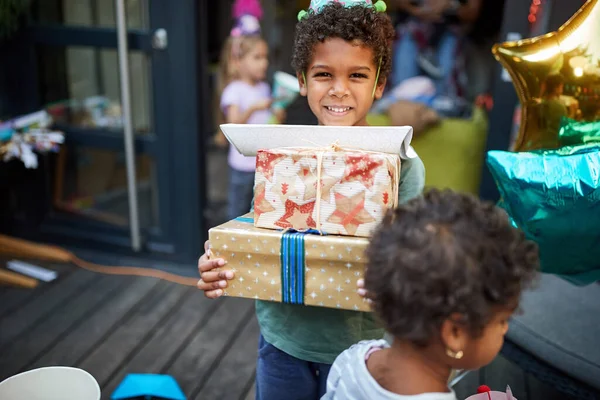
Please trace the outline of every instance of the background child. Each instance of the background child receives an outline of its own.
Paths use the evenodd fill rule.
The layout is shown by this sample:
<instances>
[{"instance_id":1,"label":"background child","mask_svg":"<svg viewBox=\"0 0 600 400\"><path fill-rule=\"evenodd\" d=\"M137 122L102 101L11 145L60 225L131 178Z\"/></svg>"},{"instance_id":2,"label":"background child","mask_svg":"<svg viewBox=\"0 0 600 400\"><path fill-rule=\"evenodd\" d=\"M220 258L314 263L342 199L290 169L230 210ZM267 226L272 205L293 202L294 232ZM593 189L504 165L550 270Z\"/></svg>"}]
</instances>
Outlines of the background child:
<instances>
[{"instance_id":1,"label":"background child","mask_svg":"<svg viewBox=\"0 0 600 400\"><path fill-rule=\"evenodd\" d=\"M239 13L237 22L224 46L221 57L219 85L222 89L220 103L220 107L226 123L247 124L267 124L272 115L270 108L272 102L271 95L271 89L265 80L268 66L268 50L267 43L261 38L259 20L262 14L259 6L256 2L238 1L234 5L234 14ZM230 145L228 159L230 171L230 178L228 196L228 218L233 219L250 211L253 196L254 176L256 157L247 157L240 154L234 147ZM276 116L279 123L283 121L283 111L279 110ZM239 8L245 3L251 3L254 7Z\"/></svg>"},{"instance_id":2,"label":"background child","mask_svg":"<svg viewBox=\"0 0 600 400\"><path fill-rule=\"evenodd\" d=\"M394 339L391 346L384 340L360 342L344 352L336 359L328 378L326 400L353 398L358 399L400 399L417 398L421 400L454 400L456 395L446 386L452 369L475 370L491 362L501 349L511 315L517 308L522 291L529 286L536 274L539 263L536 244L526 240L523 233L511 225L505 212L488 202L482 202L471 196L447 191L432 190L389 213L373 236L367 251L369 265L365 277L365 287L372 297L374 310Z\"/></svg>"},{"instance_id":3,"label":"background child","mask_svg":"<svg viewBox=\"0 0 600 400\"><path fill-rule=\"evenodd\" d=\"M352 7L339 0L329 2L314 0L308 13L297 25L292 64L297 73L302 95L307 97L309 105L321 125L355 126L367 125L366 118L374 99L381 97L391 66L391 44L395 33L388 16L374 8L369 1L352 0ZM332 363L340 353L359 340L383 338L384 332L371 313L293 305L273 302L257 301L256 312L261 331L259 342L256 382L256 399L318 399L324 394L327 376ZM226 264L224 259L210 259L210 244L205 244L206 254L199 259L200 280L198 286L210 299L221 296L228 280L235 278L232 270L211 271ZM402 161L399 194L401 203L419 195L424 186L424 167L419 157ZM314 6L325 3L321 8Z\"/></svg>"}]
</instances>

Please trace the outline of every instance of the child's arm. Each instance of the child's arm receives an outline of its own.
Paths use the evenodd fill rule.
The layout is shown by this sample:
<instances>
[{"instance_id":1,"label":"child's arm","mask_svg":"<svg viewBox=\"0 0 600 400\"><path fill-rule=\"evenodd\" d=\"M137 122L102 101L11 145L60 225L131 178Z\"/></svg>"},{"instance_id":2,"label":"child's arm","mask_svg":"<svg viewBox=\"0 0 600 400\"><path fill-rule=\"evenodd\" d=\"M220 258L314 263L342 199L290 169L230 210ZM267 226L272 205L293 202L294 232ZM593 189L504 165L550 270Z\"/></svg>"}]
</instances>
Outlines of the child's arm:
<instances>
[{"instance_id":1,"label":"child's arm","mask_svg":"<svg viewBox=\"0 0 600 400\"><path fill-rule=\"evenodd\" d=\"M263 100L255 103L244 111L240 111L239 107L235 105L228 106L226 110L227 122L237 124L246 124L251 116L254 112L267 109L271 106L272 100Z\"/></svg>"}]
</instances>

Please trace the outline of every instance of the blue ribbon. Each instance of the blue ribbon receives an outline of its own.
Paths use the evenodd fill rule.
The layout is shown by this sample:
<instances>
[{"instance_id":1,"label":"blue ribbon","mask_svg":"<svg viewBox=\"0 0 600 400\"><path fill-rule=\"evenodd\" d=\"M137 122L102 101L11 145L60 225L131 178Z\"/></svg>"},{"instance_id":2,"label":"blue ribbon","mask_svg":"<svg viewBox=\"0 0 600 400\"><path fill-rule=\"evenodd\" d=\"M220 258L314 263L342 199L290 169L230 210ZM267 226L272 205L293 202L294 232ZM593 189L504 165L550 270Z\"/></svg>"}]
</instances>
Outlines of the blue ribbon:
<instances>
[{"instance_id":1,"label":"blue ribbon","mask_svg":"<svg viewBox=\"0 0 600 400\"><path fill-rule=\"evenodd\" d=\"M305 282L305 236L311 232L297 232L289 231L282 234L280 246L281 282L282 302L289 304L304 304ZM234 220L240 222L253 224L253 218L243 217L239 217Z\"/></svg>"},{"instance_id":2,"label":"blue ribbon","mask_svg":"<svg viewBox=\"0 0 600 400\"><path fill-rule=\"evenodd\" d=\"M304 304L305 274L305 246L304 239L305 233L291 232L287 232L282 235L280 256L281 262L282 300L283 303L294 304Z\"/></svg>"}]
</instances>

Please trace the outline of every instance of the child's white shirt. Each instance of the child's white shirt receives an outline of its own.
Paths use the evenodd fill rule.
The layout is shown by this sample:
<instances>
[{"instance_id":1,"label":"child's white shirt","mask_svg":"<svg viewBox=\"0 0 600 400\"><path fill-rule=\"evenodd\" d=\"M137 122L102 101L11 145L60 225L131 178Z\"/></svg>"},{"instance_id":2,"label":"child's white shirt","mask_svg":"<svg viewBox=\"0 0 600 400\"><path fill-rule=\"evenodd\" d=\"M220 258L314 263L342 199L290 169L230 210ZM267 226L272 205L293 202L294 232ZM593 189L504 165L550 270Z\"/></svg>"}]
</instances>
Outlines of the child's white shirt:
<instances>
[{"instance_id":1,"label":"child's white shirt","mask_svg":"<svg viewBox=\"0 0 600 400\"><path fill-rule=\"evenodd\" d=\"M320 400L369 400L373 399L394 400L456 400L456 395L451 389L444 393L428 393L406 396L393 393L381 387L368 371L366 363L368 356L372 351L390 347L386 340L372 340L370 341L362 341L352 346L337 357L331 368L327 381L327 392Z\"/></svg>"}]
</instances>

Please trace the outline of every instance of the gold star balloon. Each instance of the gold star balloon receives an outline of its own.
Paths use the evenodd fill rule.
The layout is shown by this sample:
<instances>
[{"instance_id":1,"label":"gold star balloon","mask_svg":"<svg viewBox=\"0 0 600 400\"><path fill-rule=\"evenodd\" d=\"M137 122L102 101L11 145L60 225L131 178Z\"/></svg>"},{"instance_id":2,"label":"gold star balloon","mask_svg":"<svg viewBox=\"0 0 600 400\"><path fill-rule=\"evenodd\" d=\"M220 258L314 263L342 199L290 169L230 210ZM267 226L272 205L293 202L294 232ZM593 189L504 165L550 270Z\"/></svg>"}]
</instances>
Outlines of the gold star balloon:
<instances>
[{"instance_id":1,"label":"gold star balloon","mask_svg":"<svg viewBox=\"0 0 600 400\"><path fill-rule=\"evenodd\" d=\"M556 31L545 35L513 42L498 44L493 47L493 54L510 74L522 106L521 126L513 150L522 151L541 149L554 149L563 146L558 134L562 123L585 123L600 120L600 2L596 0L589 0L567 22Z\"/></svg>"}]
</instances>

